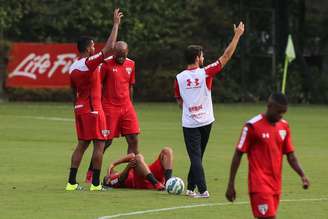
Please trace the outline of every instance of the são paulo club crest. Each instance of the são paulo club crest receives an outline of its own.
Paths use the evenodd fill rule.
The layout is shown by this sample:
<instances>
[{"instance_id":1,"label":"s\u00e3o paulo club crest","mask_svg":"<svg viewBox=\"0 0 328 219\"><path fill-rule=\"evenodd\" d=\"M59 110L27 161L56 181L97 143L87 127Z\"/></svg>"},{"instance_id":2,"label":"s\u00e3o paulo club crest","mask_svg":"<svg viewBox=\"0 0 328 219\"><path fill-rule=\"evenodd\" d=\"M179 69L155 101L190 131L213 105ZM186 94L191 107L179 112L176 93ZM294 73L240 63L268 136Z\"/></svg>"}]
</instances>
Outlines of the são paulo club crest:
<instances>
[{"instance_id":1,"label":"s\u00e3o paulo club crest","mask_svg":"<svg viewBox=\"0 0 328 219\"><path fill-rule=\"evenodd\" d=\"M130 75L132 71L132 68L131 67L127 67L126 70L126 72Z\"/></svg>"},{"instance_id":2,"label":"s\u00e3o paulo club crest","mask_svg":"<svg viewBox=\"0 0 328 219\"><path fill-rule=\"evenodd\" d=\"M286 134L286 130L279 130L279 134L282 140L284 140L286 136L287 132Z\"/></svg>"},{"instance_id":3,"label":"s\u00e3o paulo club crest","mask_svg":"<svg viewBox=\"0 0 328 219\"><path fill-rule=\"evenodd\" d=\"M110 130L101 130L103 136L106 137L110 134Z\"/></svg>"},{"instance_id":4,"label":"s\u00e3o paulo club crest","mask_svg":"<svg viewBox=\"0 0 328 219\"><path fill-rule=\"evenodd\" d=\"M264 215L267 213L268 209L268 204L260 204L259 206L258 204L258 209L261 214Z\"/></svg>"}]
</instances>

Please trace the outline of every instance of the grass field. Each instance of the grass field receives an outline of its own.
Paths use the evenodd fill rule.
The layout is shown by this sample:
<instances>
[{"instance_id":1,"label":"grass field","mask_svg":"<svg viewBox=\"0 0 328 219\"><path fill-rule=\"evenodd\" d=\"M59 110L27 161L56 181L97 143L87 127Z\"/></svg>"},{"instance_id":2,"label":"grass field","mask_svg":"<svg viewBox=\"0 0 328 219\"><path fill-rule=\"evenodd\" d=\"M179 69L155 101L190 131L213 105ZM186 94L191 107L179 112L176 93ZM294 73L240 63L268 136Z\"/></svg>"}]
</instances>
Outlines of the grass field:
<instances>
[{"instance_id":1,"label":"grass field","mask_svg":"<svg viewBox=\"0 0 328 219\"><path fill-rule=\"evenodd\" d=\"M75 130L71 104L57 103L0 103L0 172L1 176L0 185L0 218L48 218L65 219L76 218L95 219L100 217L132 212L175 207L185 207L163 211L141 212L137 215L123 216L119 218L233 218L253 218L248 202L247 187L247 160L244 156L238 175L236 183L237 195L237 203L232 205L227 203L224 196L232 153L241 129L243 122L265 109L265 105L215 105L216 122L213 127L204 162L208 185L211 197L205 200L192 199L184 196L173 196L163 192L120 189L103 192L64 192L70 163L70 157L76 143ZM286 117L290 124L294 141L299 159L312 183L310 190L306 191L301 189L301 181L285 161L284 165L282 201L278 212L278 218L298 219L313 218L328 218L328 106L290 106L289 112ZM184 144L180 124L180 113L178 108L175 104L167 103L141 103L136 105L142 131L140 138L140 149L149 163L155 158L162 147L168 145L172 147L175 153L174 174L186 180L186 176L189 163ZM109 162L126 153L126 144L124 139L115 140L109 151L104 155L103 171ZM83 182L86 170L91 154L91 147L82 161L77 180L87 187ZM190 209L185 206L197 205Z\"/></svg>"}]
</instances>

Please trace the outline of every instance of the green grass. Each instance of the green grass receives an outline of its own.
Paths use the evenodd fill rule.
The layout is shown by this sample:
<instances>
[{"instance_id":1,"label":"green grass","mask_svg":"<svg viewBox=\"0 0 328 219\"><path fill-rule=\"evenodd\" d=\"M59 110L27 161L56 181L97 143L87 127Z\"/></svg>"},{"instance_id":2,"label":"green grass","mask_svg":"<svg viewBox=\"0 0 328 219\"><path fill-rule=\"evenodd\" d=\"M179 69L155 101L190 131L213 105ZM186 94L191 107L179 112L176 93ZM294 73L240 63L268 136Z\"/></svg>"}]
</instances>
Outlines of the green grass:
<instances>
[{"instance_id":1,"label":"green grass","mask_svg":"<svg viewBox=\"0 0 328 219\"><path fill-rule=\"evenodd\" d=\"M197 204L220 203L227 203L224 196L232 153L240 132L243 122L265 109L265 104L256 105L250 104L215 105L215 111L216 121L213 127L204 162L208 185L211 197L205 200L197 200L181 196L175 196L155 191L129 190L125 189L113 190L102 193L92 193L88 191L76 192L65 192L64 187L66 183L70 162L70 157L76 143L75 130L71 104L55 103L0 103L0 172L1 176L0 185L0 218L57 218L96 218L103 216L129 212ZM290 199L295 200L303 199L328 198L328 106L290 106L289 113L285 116L291 125L293 139L299 159L312 183L310 190L305 191L301 189L301 181L285 161L284 166L282 200ZM140 138L140 149L149 163L155 159L161 148L168 145L174 149L174 175L181 177L185 182L189 161L185 150L180 123L180 113L178 108L175 104L165 103L141 103L136 105L142 131ZM249 203L239 205L209 206L136 215L122 218L222 218L252 218ZM305 201L303 202L281 202L277 217L290 219L309 218L328 218L328 201ZM237 202L243 202L248 201L247 188L247 159L244 157L236 179L237 197ZM110 161L126 153L127 146L124 139L117 139L105 155L103 164L104 170ZM78 175L78 181L83 182L86 170L91 154L91 147L84 156ZM42 117L53 117L68 118L64 121L47 120Z\"/></svg>"}]
</instances>

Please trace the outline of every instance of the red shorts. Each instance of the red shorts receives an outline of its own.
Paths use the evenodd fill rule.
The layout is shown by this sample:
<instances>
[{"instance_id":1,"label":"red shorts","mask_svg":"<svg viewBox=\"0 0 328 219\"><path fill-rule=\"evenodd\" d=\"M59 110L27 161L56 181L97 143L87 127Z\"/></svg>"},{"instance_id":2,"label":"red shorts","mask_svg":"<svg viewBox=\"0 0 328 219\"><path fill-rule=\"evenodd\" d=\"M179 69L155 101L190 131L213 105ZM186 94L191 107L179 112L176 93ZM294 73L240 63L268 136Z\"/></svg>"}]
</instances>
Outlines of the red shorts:
<instances>
[{"instance_id":1,"label":"red shorts","mask_svg":"<svg viewBox=\"0 0 328 219\"><path fill-rule=\"evenodd\" d=\"M275 216L279 205L280 198L280 194L259 193L258 193L251 193L250 195L250 199L252 210L254 217L258 218L259 217L271 217Z\"/></svg>"},{"instance_id":2,"label":"red shorts","mask_svg":"<svg viewBox=\"0 0 328 219\"><path fill-rule=\"evenodd\" d=\"M105 116L103 110L98 110L100 111L96 111L85 113L78 113L80 114L75 113L75 117L77 136L79 140L107 140L109 133L106 124Z\"/></svg>"},{"instance_id":3,"label":"red shorts","mask_svg":"<svg viewBox=\"0 0 328 219\"><path fill-rule=\"evenodd\" d=\"M108 139L112 139L118 137L120 137L120 135L138 134L140 133L140 130L136 112L135 111L133 105L128 105L130 106L114 107L108 107L104 108L105 113L106 117L106 123L108 128L110 132L108 138Z\"/></svg>"},{"instance_id":4,"label":"red shorts","mask_svg":"<svg viewBox=\"0 0 328 219\"><path fill-rule=\"evenodd\" d=\"M126 188L145 189L154 189L154 187L145 177L137 175L134 169L133 169L129 171L129 174L127 179L126 179L124 183ZM161 164L160 161L159 157L158 159L148 166L150 170L156 179L163 184L165 183L165 180L164 169Z\"/></svg>"}]
</instances>

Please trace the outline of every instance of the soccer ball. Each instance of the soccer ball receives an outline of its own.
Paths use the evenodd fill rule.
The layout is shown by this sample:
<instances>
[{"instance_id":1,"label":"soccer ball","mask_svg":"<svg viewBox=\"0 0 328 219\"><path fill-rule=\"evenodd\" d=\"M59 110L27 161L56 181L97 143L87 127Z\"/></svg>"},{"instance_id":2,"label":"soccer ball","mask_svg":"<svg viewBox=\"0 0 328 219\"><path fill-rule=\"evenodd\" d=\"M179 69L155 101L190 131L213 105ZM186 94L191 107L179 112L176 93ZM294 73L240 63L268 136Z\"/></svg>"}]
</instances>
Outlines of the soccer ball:
<instances>
[{"instance_id":1,"label":"soccer ball","mask_svg":"<svg viewBox=\"0 0 328 219\"><path fill-rule=\"evenodd\" d=\"M178 177L171 177L166 183L165 188L166 186L166 191L170 194L177 194L175 195L181 194L184 190L184 183L182 179Z\"/></svg>"}]
</instances>

